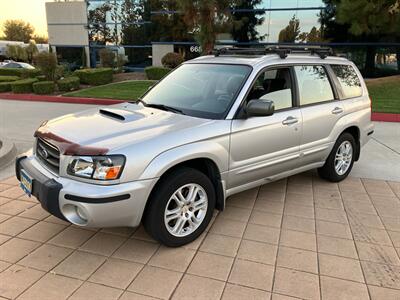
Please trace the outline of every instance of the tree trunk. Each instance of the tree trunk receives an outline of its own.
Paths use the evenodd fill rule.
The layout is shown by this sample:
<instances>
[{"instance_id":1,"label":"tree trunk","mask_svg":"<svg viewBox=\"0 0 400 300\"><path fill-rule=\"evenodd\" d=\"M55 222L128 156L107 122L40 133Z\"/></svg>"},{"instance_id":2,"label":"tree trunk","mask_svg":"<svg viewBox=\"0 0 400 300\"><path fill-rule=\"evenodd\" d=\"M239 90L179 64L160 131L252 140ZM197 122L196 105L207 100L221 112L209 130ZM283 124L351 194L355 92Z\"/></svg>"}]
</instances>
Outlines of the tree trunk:
<instances>
[{"instance_id":1,"label":"tree trunk","mask_svg":"<svg viewBox=\"0 0 400 300\"><path fill-rule=\"evenodd\" d=\"M366 58L365 67L365 75L369 77L373 75L375 68L375 64L376 48L372 46L367 46Z\"/></svg>"}]
</instances>

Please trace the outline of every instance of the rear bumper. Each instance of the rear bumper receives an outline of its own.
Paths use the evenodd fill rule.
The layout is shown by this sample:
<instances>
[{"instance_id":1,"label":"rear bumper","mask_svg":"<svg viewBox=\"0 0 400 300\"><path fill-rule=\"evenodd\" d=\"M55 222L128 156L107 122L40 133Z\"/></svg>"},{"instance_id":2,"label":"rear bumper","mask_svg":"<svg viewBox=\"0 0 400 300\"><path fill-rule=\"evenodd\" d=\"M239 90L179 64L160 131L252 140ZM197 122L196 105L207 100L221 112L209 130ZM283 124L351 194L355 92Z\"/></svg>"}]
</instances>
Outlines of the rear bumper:
<instances>
[{"instance_id":1,"label":"rear bumper","mask_svg":"<svg viewBox=\"0 0 400 300\"><path fill-rule=\"evenodd\" d=\"M16 161L16 176L20 181L20 170L23 169L33 178L32 189L32 193L39 201L44 209L53 215L61 219L66 220L79 226L90 227L114 227L123 226L134 227L139 226L146 203L152 189L156 183L157 179L130 182L113 185L98 185L85 183L73 180L68 178L58 177L51 173L38 162L34 156L28 157L19 157Z\"/></svg>"}]
</instances>

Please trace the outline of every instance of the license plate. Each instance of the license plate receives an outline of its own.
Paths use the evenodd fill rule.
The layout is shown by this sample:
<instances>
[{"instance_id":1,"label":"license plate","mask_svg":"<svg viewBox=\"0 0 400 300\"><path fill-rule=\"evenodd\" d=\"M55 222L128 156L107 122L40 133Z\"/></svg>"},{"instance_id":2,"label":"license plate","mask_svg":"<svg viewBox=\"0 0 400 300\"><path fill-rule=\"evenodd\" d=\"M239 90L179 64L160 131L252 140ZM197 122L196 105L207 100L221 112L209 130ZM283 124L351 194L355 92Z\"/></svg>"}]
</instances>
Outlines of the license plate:
<instances>
[{"instance_id":1,"label":"license plate","mask_svg":"<svg viewBox=\"0 0 400 300\"><path fill-rule=\"evenodd\" d=\"M20 173L21 183L20 181L20 186L29 197L31 196L32 190L32 185L33 179L28 174L25 170L21 169Z\"/></svg>"}]
</instances>

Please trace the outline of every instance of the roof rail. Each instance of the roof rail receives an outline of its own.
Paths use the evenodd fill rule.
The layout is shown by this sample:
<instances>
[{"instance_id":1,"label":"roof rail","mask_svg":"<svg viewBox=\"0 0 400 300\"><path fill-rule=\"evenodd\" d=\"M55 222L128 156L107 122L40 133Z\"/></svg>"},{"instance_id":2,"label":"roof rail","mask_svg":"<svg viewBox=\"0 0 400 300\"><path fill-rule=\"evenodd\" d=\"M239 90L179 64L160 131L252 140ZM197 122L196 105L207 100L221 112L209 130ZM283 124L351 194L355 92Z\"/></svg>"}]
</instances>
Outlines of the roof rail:
<instances>
[{"instance_id":1,"label":"roof rail","mask_svg":"<svg viewBox=\"0 0 400 300\"><path fill-rule=\"evenodd\" d=\"M254 48L227 47L219 48L221 49L216 49L212 52L216 57L223 55L257 55L278 54L281 59L285 59L289 54L300 53L308 53L312 55L318 55L321 59L325 59L328 55L333 55L332 49L328 47L313 46L291 45L278 45L276 46L270 46Z\"/></svg>"}]
</instances>

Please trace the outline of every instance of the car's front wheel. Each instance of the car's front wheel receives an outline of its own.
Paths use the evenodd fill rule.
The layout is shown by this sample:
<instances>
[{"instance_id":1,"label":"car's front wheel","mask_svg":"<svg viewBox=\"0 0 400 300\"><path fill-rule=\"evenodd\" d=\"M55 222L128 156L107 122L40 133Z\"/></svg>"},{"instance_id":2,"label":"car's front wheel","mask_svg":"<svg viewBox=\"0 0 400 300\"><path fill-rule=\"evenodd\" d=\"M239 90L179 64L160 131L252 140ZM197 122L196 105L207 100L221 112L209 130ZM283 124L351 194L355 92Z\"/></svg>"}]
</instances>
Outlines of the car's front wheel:
<instances>
[{"instance_id":1,"label":"car's front wheel","mask_svg":"<svg viewBox=\"0 0 400 300\"><path fill-rule=\"evenodd\" d=\"M145 212L144 219L144 226L148 233L155 239L168 246L175 247L186 244L194 240L205 230L211 219L215 205L215 191L212 183L206 175L199 171L189 168L181 168L174 171L161 180L153 192L149 200L149 204Z\"/></svg>"},{"instance_id":2,"label":"car's front wheel","mask_svg":"<svg viewBox=\"0 0 400 300\"><path fill-rule=\"evenodd\" d=\"M356 143L354 137L349 133L345 132L339 136L332 150L332 151L328 157L324 166L318 169L319 176L323 178L333 182L338 182L346 178L350 172L353 166L356 149Z\"/></svg>"}]
</instances>

